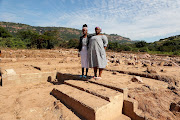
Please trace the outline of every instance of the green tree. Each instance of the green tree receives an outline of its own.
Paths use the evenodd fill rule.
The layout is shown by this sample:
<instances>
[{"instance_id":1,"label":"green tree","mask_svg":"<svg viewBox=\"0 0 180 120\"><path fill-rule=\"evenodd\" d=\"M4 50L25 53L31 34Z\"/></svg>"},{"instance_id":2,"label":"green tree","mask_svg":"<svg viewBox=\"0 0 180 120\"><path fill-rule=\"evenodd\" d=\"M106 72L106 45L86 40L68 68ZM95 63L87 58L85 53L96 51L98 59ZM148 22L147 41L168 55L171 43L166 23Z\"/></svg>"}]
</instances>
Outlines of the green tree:
<instances>
[{"instance_id":1,"label":"green tree","mask_svg":"<svg viewBox=\"0 0 180 120\"><path fill-rule=\"evenodd\" d=\"M79 42L79 40L77 39L71 39L69 40L67 46L68 44L68 48L78 48Z\"/></svg>"},{"instance_id":2,"label":"green tree","mask_svg":"<svg viewBox=\"0 0 180 120\"><path fill-rule=\"evenodd\" d=\"M140 41L140 42L135 43L135 46L138 48L144 47L148 44L144 41Z\"/></svg>"},{"instance_id":3,"label":"green tree","mask_svg":"<svg viewBox=\"0 0 180 120\"><path fill-rule=\"evenodd\" d=\"M4 28L0 26L0 37L4 38L11 37L13 36Z\"/></svg>"}]
</instances>

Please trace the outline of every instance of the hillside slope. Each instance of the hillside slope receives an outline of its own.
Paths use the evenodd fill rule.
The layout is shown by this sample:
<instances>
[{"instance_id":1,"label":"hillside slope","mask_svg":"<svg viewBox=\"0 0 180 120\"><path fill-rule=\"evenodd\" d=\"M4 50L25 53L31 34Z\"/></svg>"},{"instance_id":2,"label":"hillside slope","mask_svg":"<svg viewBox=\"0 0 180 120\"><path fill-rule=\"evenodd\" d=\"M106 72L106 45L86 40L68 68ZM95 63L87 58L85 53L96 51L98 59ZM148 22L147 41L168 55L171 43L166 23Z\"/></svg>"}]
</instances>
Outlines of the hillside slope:
<instances>
[{"instance_id":1,"label":"hillside slope","mask_svg":"<svg viewBox=\"0 0 180 120\"><path fill-rule=\"evenodd\" d=\"M78 38L82 35L81 30L76 29L72 28L60 27L44 27L36 26L32 26L25 24L18 23L6 22L0 22L0 26L1 26L7 29L7 30L13 34L17 33L20 30L31 30L36 31L40 34L42 34L46 31L51 31L55 30L58 31L59 35L59 38L63 39L61 40L66 40L75 39L73 38L80 39ZM115 34L109 34L111 35L106 34L109 40L109 41L120 42L118 43L124 42L122 43L127 42L131 42L131 40L129 38L123 37L119 35Z\"/></svg>"}]
</instances>

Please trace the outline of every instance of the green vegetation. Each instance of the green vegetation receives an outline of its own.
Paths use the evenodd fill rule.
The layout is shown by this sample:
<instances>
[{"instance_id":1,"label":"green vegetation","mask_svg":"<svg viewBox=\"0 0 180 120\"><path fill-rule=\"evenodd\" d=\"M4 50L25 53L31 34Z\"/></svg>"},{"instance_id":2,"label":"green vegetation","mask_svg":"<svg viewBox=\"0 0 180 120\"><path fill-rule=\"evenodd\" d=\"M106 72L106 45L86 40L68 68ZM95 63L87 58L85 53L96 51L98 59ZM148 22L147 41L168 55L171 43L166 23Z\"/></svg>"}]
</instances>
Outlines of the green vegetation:
<instances>
[{"instance_id":1,"label":"green vegetation","mask_svg":"<svg viewBox=\"0 0 180 120\"><path fill-rule=\"evenodd\" d=\"M63 48L77 48L79 43L79 37L82 35L80 30L73 29L69 28L57 27L34 27L27 25L18 23L14 23L0 22L0 47L9 48L16 48L31 49L33 48L38 49L42 49ZM109 34L111 35L107 35L109 40L108 48L106 48L113 51L122 52L120 51L141 52L146 52L152 54L159 54L176 55L180 55L180 35L168 37L169 38L161 39L153 43L147 43L144 41L132 41L128 38L123 37L116 34Z\"/></svg>"},{"instance_id":2,"label":"green vegetation","mask_svg":"<svg viewBox=\"0 0 180 120\"><path fill-rule=\"evenodd\" d=\"M131 44L120 44L117 42L109 42L109 44L108 49L116 51L125 51L142 52L146 52L152 54L159 54L176 55L180 55L180 35L171 37L163 39L162 39L159 41L157 41L153 43L147 43L144 41L139 41L135 43Z\"/></svg>"}]
</instances>

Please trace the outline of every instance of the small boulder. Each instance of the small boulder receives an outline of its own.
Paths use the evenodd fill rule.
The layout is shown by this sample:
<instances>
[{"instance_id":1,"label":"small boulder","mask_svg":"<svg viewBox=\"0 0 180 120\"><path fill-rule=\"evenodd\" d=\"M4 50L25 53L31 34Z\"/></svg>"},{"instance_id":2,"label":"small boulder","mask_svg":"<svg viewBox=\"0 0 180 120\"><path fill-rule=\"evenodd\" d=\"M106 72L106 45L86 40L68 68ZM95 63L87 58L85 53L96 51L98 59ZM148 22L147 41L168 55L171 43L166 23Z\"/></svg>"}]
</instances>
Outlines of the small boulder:
<instances>
[{"instance_id":1,"label":"small boulder","mask_svg":"<svg viewBox=\"0 0 180 120\"><path fill-rule=\"evenodd\" d=\"M128 63L126 64L131 65L135 65L135 62L132 60L130 60L126 62Z\"/></svg>"},{"instance_id":2,"label":"small boulder","mask_svg":"<svg viewBox=\"0 0 180 120\"><path fill-rule=\"evenodd\" d=\"M10 61L15 62L18 60L16 58L11 58L13 59Z\"/></svg>"},{"instance_id":3,"label":"small boulder","mask_svg":"<svg viewBox=\"0 0 180 120\"><path fill-rule=\"evenodd\" d=\"M166 73L168 71L164 69L161 69L160 72L162 72Z\"/></svg>"},{"instance_id":4,"label":"small boulder","mask_svg":"<svg viewBox=\"0 0 180 120\"><path fill-rule=\"evenodd\" d=\"M173 84L169 84L167 88L171 90L176 90L176 88Z\"/></svg>"},{"instance_id":5,"label":"small boulder","mask_svg":"<svg viewBox=\"0 0 180 120\"><path fill-rule=\"evenodd\" d=\"M147 72L150 73L157 73L155 68L149 67L147 67Z\"/></svg>"},{"instance_id":6,"label":"small boulder","mask_svg":"<svg viewBox=\"0 0 180 120\"><path fill-rule=\"evenodd\" d=\"M138 76L134 76L131 80L132 82L136 82L143 83L143 82L142 78Z\"/></svg>"},{"instance_id":7,"label":"small boulder","mask_svg":"<svg viewBox=\"0 0 180 120\"><path fill-rule=\"evenodd\" d=\"M116 62L114 66L119 66L118 62L117 64Z\"/></svg>"},{"instance_id":8,"label":"small boulder","mask_svg":"<svg viewBox=\"0 0 180 120\"><path fill-rule=\"evenodd\" d=\"M114 63L116 61L114 59L110 59L109 62Z\"/></svg>"},{"instance_id":9,"label":"small boulder","mask_svg":"<svg viewBox=\"0 0 180 120\"><path fill-rule=\"evenodd\" d=\"M174 112L172 111L176 112L180 112L180 105L175 103L171 103L170 107L170 111L171 111Z\"/></svg>"},{"instance_id":10,"label":"small boulder","mask_svg":"<svg viewBox=\"0 0 180 120\"><path fill-rule=\"evenodd\" d=\"M117 58L116 63L120 64L120 60L118 59Z\"/></svg>"},{"instance_id":11,"label":"small boulder","mask_svg":"<svg viewBox=\"0 0 180 120\"><path fill-rule=\"evenodd\" d=\"M111 55L111 58L115 58L115 55Z\"/></svg>"},{"instance_id":12,"label":"small boulder","mask_svg":"<svg viewBox=\"0 0 180 120\"><path fill-rule=\"evenodd\" d=\"M116 72L114 70L112 74L116 75L118 73Z\"/></svg>"}]
</instances>

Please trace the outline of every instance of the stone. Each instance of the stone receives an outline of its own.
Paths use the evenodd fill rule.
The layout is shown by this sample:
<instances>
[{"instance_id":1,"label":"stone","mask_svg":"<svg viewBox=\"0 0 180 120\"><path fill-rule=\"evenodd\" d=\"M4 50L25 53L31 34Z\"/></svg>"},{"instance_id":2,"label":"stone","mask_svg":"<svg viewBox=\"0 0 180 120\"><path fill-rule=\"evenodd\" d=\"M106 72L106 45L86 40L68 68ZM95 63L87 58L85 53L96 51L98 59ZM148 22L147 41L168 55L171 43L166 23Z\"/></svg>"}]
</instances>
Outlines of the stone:
<instances>
[{"instance_id":1,"label":"stone","mask_svg":"<svg viewBox=\"0 0 180 120\"><path fill-rule=\"evenodd\" d=\"M180 105L175 103L171 103L170 107L170 111L180 112Z\"/></svg>"},{"instance_id":2,"label":"stone","mask_svg":"<svg viewBox=\"0 0 180 120\"><path fill-rule=\"evenodd\" d=\"M117 62L115 63L119 63L120 65L120 60L119 59L115 61Z\"/></svg>"},{"instance_id":3,"label":"stone","mask_svg":"<svg viewBox=\"0 0 180 120\"><path fill-rule=\"evenodd\" d=\"M117 64L116 62L114 66L119 66L118 62Z\"/></svg>"},{"instance_id":4,"label":"stone","mask_svg":"<svg viewBox=\"0 0 180 120\"><path fill-rule=\"evenodd\" d=\"M152 61L151 66L156 67L157 67L157 65L154 61L153 63Z\"/></svg>"},{"instance_id":5,"label":"stone","mask_svg":"<svg viewBox=\"0 0 180 120\"><path fill-rule=\"evenodd\" d=\"M112 62L110 63L112 63L116 62L112 59L108 61Z\"/></svg>"},{"instance_id":6,"label":"stone","mask_svg":"<svg viewBox=\"0 0 180 120\"><path fill-rule=\"evenodd\" d=\"M161 69L160 72L162 72L166 73L167 71L168 70Z\"/></svg>"},{"instance_id":7,"label":"stone","mask_svg":"<svg viewBox=\"0 0 180 120\"><path fill-rule=\"evenodd\" d=\"M7 75L16 75L16 71L15 73L14 69L7 69L5 70Z\"/></svg>"},{"instance_id":8,"label":"stone","mask_svg":"<svg viewBox=\"0 0 180 120\"><path fill-rule=\"evenodd\" d=\"M36 69L41 71L41 68L36 66L31 65L32 67Z\"/></svg>"},{"instance_id":9,"label":"stone","mask_svg":"<svg viewBox=\"0 0 180 120\"><path fill-rule=\"evenodd\" d=\"M149 67L147 67L147 72L150 73L157 73L155 68Z\"/></svg>"},{"instance_id":10,"label":"stone","mask_svg":"<svg viewBox=\"0 0 180 120\"><path fill-rule=\"evenodd\" d=\"M171 90L176 90L176 88L173 84L169 84L167 88Z\"/></svg>"},{"instance_id":11,"label":"stone","mask_svg":"<svg viewBox=\"0 0 180 120\"><path fill-rule=\"evenodd\" d=\"M142 78L138 76L134 76L131 80L133 82L138 82L143 83L143 82Z\"/></svg>"},{"instance_id":12,"label":"stone","mask_svg":"<svg viewBox=\"0 0 180 120\"><path fill-rule=\"evenodd\" d=\"M115 55L111 55L111 58L115 58Z\"/></svg>"},{"instance_id":13,"label":"stone","mask_svg":"<svg viewBox=\"0 0 180 120\"><path fill-rule=\"evenodd\" d=\"M129 65L135 65L135 62L132 60L131 60L126 63Z\"/></svg>"},{"instance_id":14,"label":"stone","mask_svg":"<svg viewBox=\"0 0 180 120\"><path fill-rule=\"evenodd\" d=\"M117 74L114 70L112 74L116 75Z\"/></svg>"},{"instance_id":15,"label":"stone","mask_svg":"<svg viewBox=\"0 0 180 120\"><path fill-rule=\"evenodd\" d=\"M13 59L10 61L15 62L18 60L16 58L11 58Z\"/></svg>"},{"instance_id":16,"label":"stone","mask_svg":"<svg viewBox=\"0 0 180 120\"><path fill-rule=\"evenodd\" d=\"M148 54L144 54L146 55L146 58L150 58L152 56Z\"/></svg>"}]
</instances>

